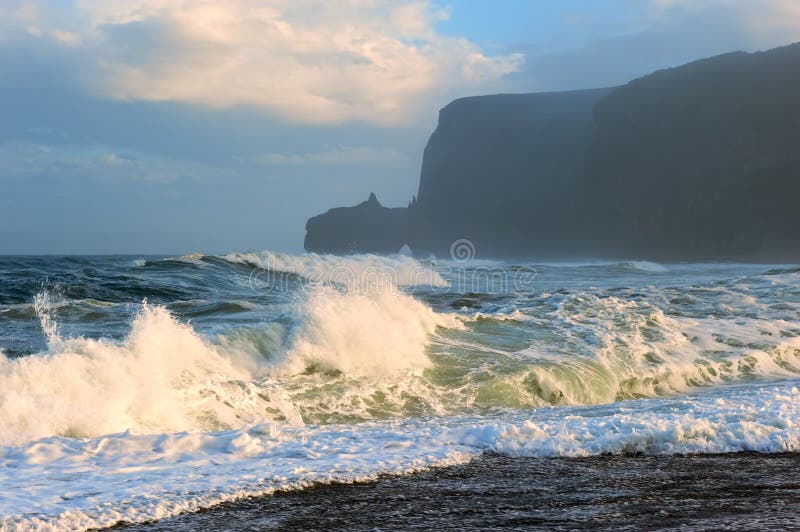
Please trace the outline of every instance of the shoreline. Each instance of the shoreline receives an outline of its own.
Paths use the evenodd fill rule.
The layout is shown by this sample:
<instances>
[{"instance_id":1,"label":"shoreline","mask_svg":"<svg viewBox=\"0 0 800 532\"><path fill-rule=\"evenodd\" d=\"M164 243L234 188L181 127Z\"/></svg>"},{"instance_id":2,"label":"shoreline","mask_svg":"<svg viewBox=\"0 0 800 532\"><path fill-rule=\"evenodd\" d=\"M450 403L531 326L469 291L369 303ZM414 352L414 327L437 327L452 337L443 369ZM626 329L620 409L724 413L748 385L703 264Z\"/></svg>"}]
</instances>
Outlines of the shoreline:
<instances>
[{"instance_id":1,"label":"shoreline","mask_svg":"<svg viewBox=\"0 0 800 532\"><path fill-rule=\"evenodd\" d=\"M225 503L197 512L142 524L120 523L110 528L131 531L190 530L334 529L365 530L468 528L473 529L569 529L590 527L603 529L636 528L681 528L698 529L786 527L800 527L800 453L762 454L753 452L709 455L608 455L580 458L520 458L487 453L466 464L444 467L404 476L386 476L370 482L346 484L323 484L302 490L284 492Z\"/></svg>"}]
</instances>

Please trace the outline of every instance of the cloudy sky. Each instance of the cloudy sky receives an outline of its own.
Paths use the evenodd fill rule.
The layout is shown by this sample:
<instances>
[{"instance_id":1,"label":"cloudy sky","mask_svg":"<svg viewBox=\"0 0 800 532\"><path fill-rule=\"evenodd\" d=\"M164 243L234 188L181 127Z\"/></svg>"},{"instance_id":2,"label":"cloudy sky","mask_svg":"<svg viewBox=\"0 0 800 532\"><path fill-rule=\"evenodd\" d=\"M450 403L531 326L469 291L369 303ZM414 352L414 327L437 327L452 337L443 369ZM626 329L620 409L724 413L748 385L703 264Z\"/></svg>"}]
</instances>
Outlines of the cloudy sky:
<instances>
[{"instance_id":1,"label":"cloudy sky","mask_svg":"<svg viewBox=\"0 0 800 532\"><path fill-rule=\"evenodd\" d=\"M764 49L800 40L800 0L440 0L405 2L385 0L126 0L0 1L0 253L212 253L254 249L301 250L305 219L330 207L358 203L373 190L386 206L404 205L416 191L422 152L440 108L455 97L494 92L529 92L615 85L657 69L728 51Z\"/></svg>"}]
</instances>

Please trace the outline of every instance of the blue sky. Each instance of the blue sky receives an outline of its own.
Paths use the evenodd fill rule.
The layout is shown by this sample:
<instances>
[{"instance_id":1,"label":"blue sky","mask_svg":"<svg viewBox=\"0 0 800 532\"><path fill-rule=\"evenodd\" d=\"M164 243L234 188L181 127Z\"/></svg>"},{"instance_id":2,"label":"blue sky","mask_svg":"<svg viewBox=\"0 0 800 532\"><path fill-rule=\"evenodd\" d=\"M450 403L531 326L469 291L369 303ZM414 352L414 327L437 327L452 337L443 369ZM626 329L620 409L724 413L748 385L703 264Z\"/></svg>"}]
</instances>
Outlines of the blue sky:
<instances>
[{"instance_id":1,"label":"blue sky","mask_svg":"<svg viewBox=\"0 0 800 532\"><path fill-rule=\"evenodd\" d=\"M477 1L462 0L455 2L444 2L440 5L449 8L450 18L441 24L442 31L452 35L464 35L484 49L499 51L516 47L527 48L534 46L555 50L582 46L593 39L637 31L639 21L647 14L649 7L646 1L561 0L557 1L541 0L498 0L492 3Z\"/></svg>"},{"instance_id":2,"label":"blue sky","mask_svg":"<svg viewBox=\"0 0 800 532\"><path fill-rule=\"evenodd\" d=\"M800 2L789 0L469 0L402 2L384 0L302 1L121 0L31 1L0 0L0 253L215 253L253 249L301 250L305 219L331 207L358 203L374 190L385 205L404 205L416 191L422 152L440 108L455 97L496 92L529 92L617 85L653 70L728 51L764 49L800 40Z\"/></svg>"}]
</instances>

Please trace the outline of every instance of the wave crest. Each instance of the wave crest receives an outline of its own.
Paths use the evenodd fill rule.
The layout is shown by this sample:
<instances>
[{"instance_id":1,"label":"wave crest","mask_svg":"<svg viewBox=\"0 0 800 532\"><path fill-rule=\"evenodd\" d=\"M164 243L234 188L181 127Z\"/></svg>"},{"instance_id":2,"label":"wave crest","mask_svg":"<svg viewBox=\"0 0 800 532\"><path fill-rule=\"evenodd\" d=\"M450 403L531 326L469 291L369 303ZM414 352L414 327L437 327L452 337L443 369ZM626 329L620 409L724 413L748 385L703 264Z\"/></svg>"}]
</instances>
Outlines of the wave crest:
<instances>
[{"instance_id":1,"label":"wave crest","mask_svg":"<svg viewBox=\"0 0 800 532\"><path fill-rule=\"evenodd\" d=\"M402 255L389 256L363 255L340 256L309 253L301 255L294 255L265 251L248 253L232 253L221 258L235 264L243 264L269 271L291 273L314 282L341 285L351 290L364 289L373 291L377 288L422 286L447 287L448 283L439 275L434 268L410 257Z\"/></svg>"},{"instance_id":2,"label":"wave crest","mask_svg":"<svg viewBox=\"0 0 800 532\"><path fill-rule=\"evenodd\" d=\"M438 327L462 327L461 322L446 315L441 315L407 295L389 292L370 295L339 292L330 287L318 286L296 303L288 323L271 322L257 328L240 328L214 338L203 338L189 325L178 322L165 308L145 303L132 322L130 334L122 341L60 337L50 313L48 293L37 295L37 310L49 339L49 352L15 359L0 357L0 408L4 413L0 433L0 442L19 442L53 435L92 436L128 431L143 433L228 429L266 420L303 424L303 409L328 400L322 393L307 401L290 396L306 392L290 386L293 376L316 371L339 373L357 382L363 379L376 383L418 373L432 365L425 348Z\"/></svg>"}]
</instances>

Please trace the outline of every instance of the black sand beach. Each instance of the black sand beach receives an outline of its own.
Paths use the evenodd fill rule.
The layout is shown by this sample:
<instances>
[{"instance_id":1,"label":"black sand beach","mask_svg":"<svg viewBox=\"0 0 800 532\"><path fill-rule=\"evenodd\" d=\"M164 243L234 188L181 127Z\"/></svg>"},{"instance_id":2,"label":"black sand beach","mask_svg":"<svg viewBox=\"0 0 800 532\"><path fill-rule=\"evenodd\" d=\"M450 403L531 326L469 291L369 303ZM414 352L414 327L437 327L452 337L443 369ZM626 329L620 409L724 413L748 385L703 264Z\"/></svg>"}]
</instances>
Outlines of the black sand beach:
<instances>
[{"instance_id":1,"label":"black sand beach","mask_svg":"<svg viewBox=\"0 0 800 532\"><path fill-rule=\"evenodd\" d=\"M444 468L410 476L385 478L369 483L329 485L224 504L205 511L146 524L120 528L131 531L184 530L298 530L497 529L652 529L675 528L695 530L793 528L800 526L800 454L741 453L718 455L660 456L607 456L571 459L536 459L486 455L466 465Z\"/></svg>"}]
</instances>

